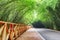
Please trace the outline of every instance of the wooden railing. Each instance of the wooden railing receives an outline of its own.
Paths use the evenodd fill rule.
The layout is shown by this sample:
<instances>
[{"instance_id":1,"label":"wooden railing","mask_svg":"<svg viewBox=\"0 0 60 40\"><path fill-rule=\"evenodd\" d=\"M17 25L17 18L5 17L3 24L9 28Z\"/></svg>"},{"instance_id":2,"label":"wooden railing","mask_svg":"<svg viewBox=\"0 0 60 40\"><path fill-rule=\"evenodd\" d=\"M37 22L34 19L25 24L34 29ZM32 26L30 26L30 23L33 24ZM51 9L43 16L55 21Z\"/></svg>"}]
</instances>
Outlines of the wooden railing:
<instances>
[{"instance_id":1,"label":"wooden railing","mask_svg":"<svg viewBox=\"0 0 60 40\"><path fill-rule=\"evenodd\" d=\"M30 28L26 27L28 26L24 24L20 24L12 23L8 22L0 21L0 40L14 40L15 39L23 33L28 29Z\"/></svg>"}]
</instances>

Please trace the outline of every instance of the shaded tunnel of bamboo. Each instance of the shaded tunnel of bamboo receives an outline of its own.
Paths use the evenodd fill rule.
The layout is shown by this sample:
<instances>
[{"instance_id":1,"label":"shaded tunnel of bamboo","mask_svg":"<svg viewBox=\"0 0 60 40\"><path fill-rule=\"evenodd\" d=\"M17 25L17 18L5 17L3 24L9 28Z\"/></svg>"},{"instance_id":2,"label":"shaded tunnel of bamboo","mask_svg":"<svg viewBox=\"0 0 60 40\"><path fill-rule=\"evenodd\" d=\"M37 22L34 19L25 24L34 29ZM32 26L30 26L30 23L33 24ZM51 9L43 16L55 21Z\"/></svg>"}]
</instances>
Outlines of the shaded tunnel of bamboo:
<instances>
[{"instance_id":1,"label":"shaded tunnel of bamboo","mask_svg":"<svg viewBox=\"0 0 60 40\"><path fill-rule=\"evenodd\" d=\"M14 40L15 39L22 34L28 29L30 28L26 27L28 26L24 24L20 24L12 23L8 22L0 21L0 40Z\"/></svg>"}]
</instances>

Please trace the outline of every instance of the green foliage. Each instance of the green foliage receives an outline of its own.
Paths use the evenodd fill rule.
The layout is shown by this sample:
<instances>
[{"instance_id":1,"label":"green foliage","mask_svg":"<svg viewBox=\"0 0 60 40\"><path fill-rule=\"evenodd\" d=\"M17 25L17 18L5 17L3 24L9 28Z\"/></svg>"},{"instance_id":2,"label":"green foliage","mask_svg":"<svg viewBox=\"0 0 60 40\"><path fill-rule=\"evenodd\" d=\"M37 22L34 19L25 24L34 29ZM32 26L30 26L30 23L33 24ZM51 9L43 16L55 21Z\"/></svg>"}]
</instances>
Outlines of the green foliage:
<instances>
[{"instance_id":1,"label":"green foliage","mask_svg":"<svg viewBox=\"0 0 60 40\"><path fill-rule=\"evenodd\" d=\"M60 1L58 0L57 4L56 5L54 10L51 6L46 7L48 8L47 9L52 16L53 20L52 19L53 25L53 29L55 29L60 30L60 15L59 17L60 13Z\"/></svg>"},{"instance_id":2,"label":"green foliage","mask_svg":"<svg viewBox=\"0 0 60 40\"><path fill-rule=\"evenodd\" d=\"M34 8L34 4L36 4L32 1L24 0L1 0L0 3L0 20L5 21L14 22L19 23L23 16L27 11L35 9Z\"/></svg>"},{"instance_id":3,"label":"green foliage","mask_svg":"<svg viewBox=\"0 0 60 40\"><path fill-rule=\"evenodd\" d=\"M46 27L47 28L55 29L59 29L60 27L60 12L59 14L60 10L60 0L0 0L0 19L1 21L5 21L17 23L21 23L30 24L35 22L36 21L40 20Z\"/></svg>"}]
</instances>

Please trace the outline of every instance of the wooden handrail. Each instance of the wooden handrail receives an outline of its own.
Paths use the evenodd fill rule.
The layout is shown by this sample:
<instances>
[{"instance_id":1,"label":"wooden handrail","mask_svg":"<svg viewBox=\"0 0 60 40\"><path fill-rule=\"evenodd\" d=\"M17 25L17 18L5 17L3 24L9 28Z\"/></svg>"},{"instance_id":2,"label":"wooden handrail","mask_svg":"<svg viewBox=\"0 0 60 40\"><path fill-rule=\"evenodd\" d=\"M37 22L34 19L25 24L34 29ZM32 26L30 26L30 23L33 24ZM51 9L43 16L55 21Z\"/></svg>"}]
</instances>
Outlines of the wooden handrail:
<instances>
[{"instance_id":1,"label":"wooden handrail","mask_svg":"<svg viewBox=\"0 0 60 40\"><path fill-rule=\"evenodd\" d=\"M4 24L3 23L14 24L18 24L16 23L9 22L1 21L0 22L0 23Z\"/></svg>"},{"instance_id":2,"label":"wooden handrail","mask_svg":"<svg viewBox=\"0 0 60 40\"><path fill-rule=\"evenodd\" d=\"M8 35L7 38L7 40L8 40L8 38L11 40L13 40L14 36L15 36L16 39L18 35L19 36L28 29L27 25L23 24L20 24L8 22L0 21L0 24L3 24L1 28L2 30L3 28L2 34L4 38L0 39L3 40L5 40L5 37L4 36ZM8 25L9 23L9 27L8 29ZM9 34L6 34L7 33Z\"/></svg>"}]
</instances>

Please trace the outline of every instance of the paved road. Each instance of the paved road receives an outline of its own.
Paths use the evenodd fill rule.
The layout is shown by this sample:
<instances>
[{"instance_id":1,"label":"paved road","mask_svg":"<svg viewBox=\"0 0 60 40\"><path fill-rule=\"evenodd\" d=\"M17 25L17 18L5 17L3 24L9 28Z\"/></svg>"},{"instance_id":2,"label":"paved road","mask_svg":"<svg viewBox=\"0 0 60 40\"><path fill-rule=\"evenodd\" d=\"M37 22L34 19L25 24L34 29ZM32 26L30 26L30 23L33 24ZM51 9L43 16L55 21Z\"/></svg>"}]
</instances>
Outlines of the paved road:
<instances>
[{"instance_id":1,"label":"paved road","mask_svg":"<svg viewBox=\"0 0 60 40\"><path fill-rule=\"evenodd\" d=\"M59 32L57 31L52 30L48 29L40 28L32 28L28 30L24 33L18 38L16 39L19 40L60 40L60 30Z\"/></svg>"},{"instance_id":2,"label":"paved road","mask_svg":"<svg viewBox=\"0 0 60 40\"><path fill-rule=\"evenodd\" d=\"M19 37L15 40L43 40L40 36L40 34L36 31L35 30L33 27L32 29L30 29L25 32Z\"/></svg>"},{"instance_id":3,"label":"paved road","mask_svg":"<svg viewBox=\"0 0 60 40\"><path fill-rule=\"evenodd\" d=\"M39 28L41 29L37 28L36 29L40 34L44 39L45 37L45 40L60 40L60 31L56 31L48 29L43 29Z\"/></svg>"}]
</instances>

